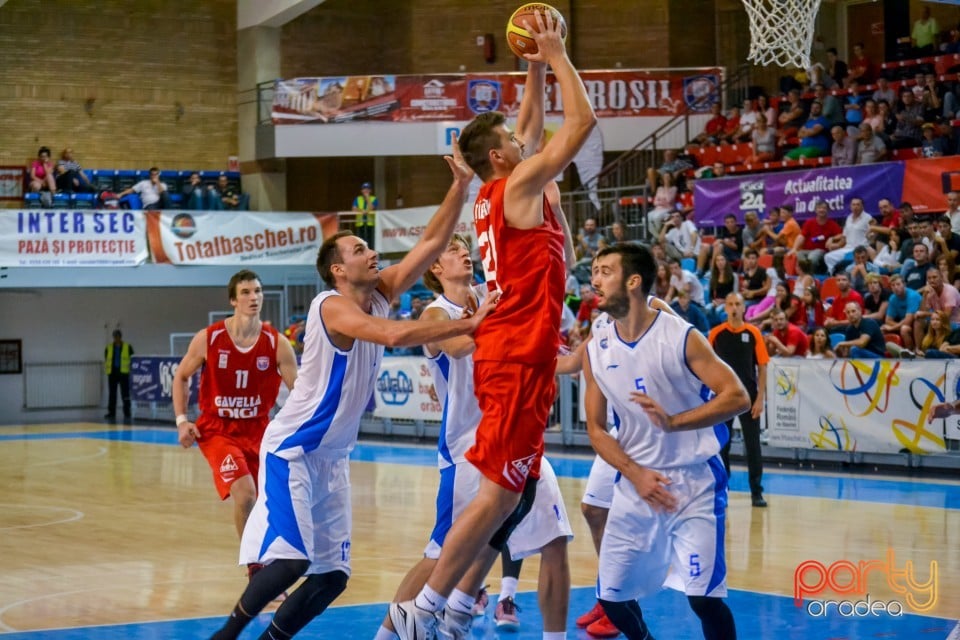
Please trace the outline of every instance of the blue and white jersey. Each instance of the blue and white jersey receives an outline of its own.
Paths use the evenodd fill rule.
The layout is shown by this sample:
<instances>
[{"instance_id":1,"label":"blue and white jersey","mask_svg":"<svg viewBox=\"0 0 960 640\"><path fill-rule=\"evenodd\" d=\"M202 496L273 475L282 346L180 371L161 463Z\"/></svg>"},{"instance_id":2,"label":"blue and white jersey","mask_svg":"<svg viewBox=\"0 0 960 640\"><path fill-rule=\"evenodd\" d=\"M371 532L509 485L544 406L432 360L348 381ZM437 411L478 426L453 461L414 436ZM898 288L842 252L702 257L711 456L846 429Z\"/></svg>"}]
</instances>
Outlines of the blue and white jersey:
<instances>
[{"instance_id":1,"label":"blue and white jersey","mask_svg":"<svg viewBox=\"0 0 960 640\"><path fill-rule=\"evenodd\" d=\"M442 469L465 461L465 453L474 444L476 429L482 415L474 392L473 363L472 354L459 358L454 358L442 351L433 355L425 346L424 351L427 357L437 395L443 406L442 420L438 444L438 466ZM425 308L440 308L452 319L460 319L465 308L442 296ZM483 290L474 290L479 304L482 299Z\"/></svg>"},{"instance_id":2,"label":"blue and white jersey","mask_svg":"<svg viewBox=\"0 0 960 640\"><path fill-rule=\"evenodd\" d=\"M356 444L360 420L373 394L384 350L384 346L356 339L351 349L345 352L332 344L321 316L321 307L327 299L341 294L335 290L323 291L313 299L307 317L302 360L295 386L283 407L265 430L261 449L285 459L292 459L318 450L324 457L346 457ZM390 304L378 290L372 294L371 316L387 318Z\"/></svg>"},{"instance_id":3,"label":"blue and white jersey","mask_svg":"<svg viewBox=\"0 0 960 640\"><path fill-rule=\"evenodd\" d=\"M630 392L639 391L647 394L662 406L668 415L678 414L704 404L713 394L687 366L685 351L689 333L695 328L678 317L657 311L653 323L635 343L626 343L618 334L615 322L594 323L592 339L586 348L594 378L619 420L618 441L625 452L641 466L657 469L663 469L705 462L721 450L721 438L727 438L725 425L681 432L667 433L650 422L640 405L630 399Z\"/></svg>"}]
</instances>

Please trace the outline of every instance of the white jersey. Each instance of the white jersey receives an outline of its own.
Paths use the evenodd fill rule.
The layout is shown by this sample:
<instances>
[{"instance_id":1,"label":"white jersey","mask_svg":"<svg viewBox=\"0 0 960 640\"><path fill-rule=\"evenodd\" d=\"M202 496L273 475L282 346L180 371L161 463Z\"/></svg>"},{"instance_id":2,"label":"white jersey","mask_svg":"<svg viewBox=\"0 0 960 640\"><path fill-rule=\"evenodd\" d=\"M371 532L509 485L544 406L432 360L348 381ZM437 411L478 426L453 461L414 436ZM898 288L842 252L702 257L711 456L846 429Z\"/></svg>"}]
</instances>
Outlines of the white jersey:
<instances>
[{"instance_id":1,"label":"white jersey","mask_svg":"<svg viewBox=\"0 0 960 640\"><path fill-rule=\"evenodd\" d=\"M717 427L671 433L667 433L651 423L640 406L630 399L630 392L639 391L647 394L661 405L668 415L675 415L701 405L711 397L712 393L687 366L685 350L689 332L695 328L678 317L658 311L650 327L635 343L627 343L618 336L615 322L595 323L587 351L594 378L619 420L618 440L625 453L642 466L657 469L677 467L706 462L720 451L721 442Z\"/></svg>"},{"instance_id":2,"label":"white jersey","mask_svg":"<svg viewBox=\"0 0 960 640\"><path fill-rule=\"evenodd\" d=\"M438 444L438 465L442 469L465 461L465 453L474 444L476 429L482 415L474 393L473 360L471 354L460 358L453 358L443 351L432 354L424 347L438 397L444 407ZM440 308L452 319L460 319L465 309L442 295L425 308ZM482 292L474 291L480 303Z\"/></svg>"},{"instance_id":3,"label":"white jersey","mask_svg":"<svg viewBox=\"0 0 960 640\"><path fill-rule=\"evenodd\" d=\"M268 426L262 439L262 449L283 458L290 459L318 450L326 457L344 457L355 447L361 417L373 394L384 350L384 346L356 339L350 351L343 351L332 344L321 317L321 306L329 297L341 295L337 290L323 291L313 299L307 316L303 355L297 381L284 406ZM372 294L371 316L387 318L390 304L378 290Z\"/></svg>"}]
</instances>

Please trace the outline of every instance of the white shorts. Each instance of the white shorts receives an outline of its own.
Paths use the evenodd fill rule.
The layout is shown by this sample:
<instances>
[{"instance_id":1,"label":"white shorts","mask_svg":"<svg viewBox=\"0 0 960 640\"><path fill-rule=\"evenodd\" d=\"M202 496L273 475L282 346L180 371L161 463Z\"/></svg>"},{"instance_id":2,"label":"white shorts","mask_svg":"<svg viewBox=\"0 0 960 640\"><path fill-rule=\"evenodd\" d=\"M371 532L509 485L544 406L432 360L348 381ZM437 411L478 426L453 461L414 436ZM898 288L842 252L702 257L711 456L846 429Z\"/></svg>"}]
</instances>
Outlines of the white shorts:
<instances>
[{"instance_id":1,"label":"white shorts","mask_svg":"<svg viewBox=\"0 0 960 640\"><path fill-rule=\"evenodd\" d=\"M349 459L345 457L324 457L313 452L288 461L269 452L261 452L260 491L243 533L240 551L240 564L258 563L267 564L276 559L306 559L312 562L306 574L320 574L338 570L350 575L351 504L349 470Z\"/></svg>"},{"instance_id":2,"label":"white shorts","mask_svg":"<svg viewBox=\"0 0 960 640\"><path fill-rule=\"evenodd\" d=\"M596 455L590 470L585 489L581 502L585 504L607 509L610 509L613 499L614 486L617 470L598 455Z\"/></svg>"},{"instance_id":3,"label":"white shorts","mask_svg":"<svg viewBox=\"0 0 960 640\"><path fill-rule=\"evenodd\" d=\"M724 529L727 500L727 476L719 456L714 456L708 463L660 471L673 482L668 488L678 499L677 511L669 514L655 511L637 494L632 483L622 477L615 485L614 496L601 545L597 589L597 598L620 603L654 594L664 585L682 591L689 596L726 597L726 570L724 554Z\"/></svg>"},{"instance_id":4,"label":"white shorts","mask_svg":"<svg viewBox=\"0 0 960 640\"><path fill-rule=\"evenodd\" d=\"M518 560L537 553L542 547L562 536L572 541L573 535L554 470L547 459L543 457L534 503L529 513L514 530L507 542L512 559ZM437 519L430 539L424 551L424 557L432 559L438 559L443 542L453 523L467 505L477 495L481 474L470 462L463 462L440 470L441 478L437 499Z\"/></svg>"}]
</instances>

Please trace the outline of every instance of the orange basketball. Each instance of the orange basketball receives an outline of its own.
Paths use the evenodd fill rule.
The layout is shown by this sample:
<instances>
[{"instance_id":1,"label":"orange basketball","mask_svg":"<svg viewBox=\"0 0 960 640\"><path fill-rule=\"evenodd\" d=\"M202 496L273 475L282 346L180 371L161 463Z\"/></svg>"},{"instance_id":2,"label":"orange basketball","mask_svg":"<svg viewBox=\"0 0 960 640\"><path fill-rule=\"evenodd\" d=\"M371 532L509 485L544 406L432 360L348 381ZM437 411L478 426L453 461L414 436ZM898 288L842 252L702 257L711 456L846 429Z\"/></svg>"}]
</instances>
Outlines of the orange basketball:
<instances>
[{"instance_id":1,"label":"orange basketball","mask_svg":"<svg viewBox=\"0 0 960 640\"><path fill-rule=\"evenodd\" d=\"M506 29L506 36L508 45L512 52L519 57L523 57L524 53L534 54L538 51L538 47L531 35L523 26L523 21L526 20L534 25L536 20L535 14L550 12L555 22L559 20L561 27L561 37L565 40L567 33L567 29L564 18L556 8L544 3L528 3L518 8L511 16Z\"/></svg>"}]
</instances>

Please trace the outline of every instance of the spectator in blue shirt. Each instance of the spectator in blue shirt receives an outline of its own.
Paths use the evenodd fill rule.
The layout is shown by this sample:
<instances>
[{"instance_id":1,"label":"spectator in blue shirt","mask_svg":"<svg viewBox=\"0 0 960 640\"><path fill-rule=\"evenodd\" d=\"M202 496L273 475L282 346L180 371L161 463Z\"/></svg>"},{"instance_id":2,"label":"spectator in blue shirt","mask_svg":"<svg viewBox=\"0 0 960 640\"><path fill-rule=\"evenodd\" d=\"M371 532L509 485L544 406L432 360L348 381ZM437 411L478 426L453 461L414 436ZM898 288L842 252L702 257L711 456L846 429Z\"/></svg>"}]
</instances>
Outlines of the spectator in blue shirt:
<instances>
[{"instance_id":1,"label":"spectator in blue shirt","mask_svg":"<svg viewBox=\"0 0 960 640\"><path fill-rule=\"evenodd\" d=\"M830 140L828 135L830 128L830 122L822 116L822 104L818 101L812 101L809 118L797 134L800 139L800 146L788 152L784 157L791 159L818 157L826 155L830 152Z\"/></svg>"},{"instance_id":2,"label":"spectator in blue shirt","mask_svg":"<svg viewBox=\"0 0 960 640\"><path fill-rule=\"evenodd\" d=\"M881 327L882 333L891 333L900 335L904 346L909 349L914 346L913 329L914 316L920 307L922 296L916 291L907 287L901 275L892 275L890 279L891 294L888 299L888 303L885 321Z\"/></svg>"},{"instance_id":3,"label":"spectator in blue shirt","mask_svg":"<svg viewBox=\"0 0 960 640\"><path fill-rule=\"evenodd\" d=\"M683 289L679 289L675 301L670 305L678 315L706 335L710 330L710 325L702 308L699 304L692 304L689 293Z\"/></svg>"}]
</instances>

